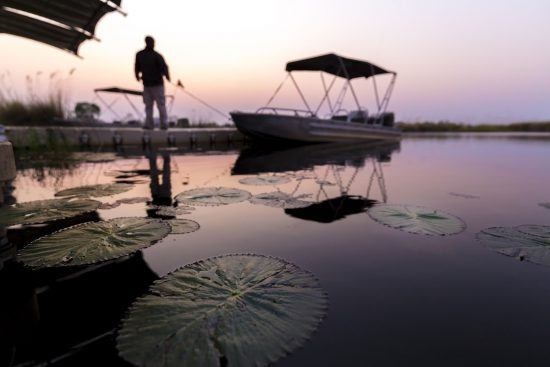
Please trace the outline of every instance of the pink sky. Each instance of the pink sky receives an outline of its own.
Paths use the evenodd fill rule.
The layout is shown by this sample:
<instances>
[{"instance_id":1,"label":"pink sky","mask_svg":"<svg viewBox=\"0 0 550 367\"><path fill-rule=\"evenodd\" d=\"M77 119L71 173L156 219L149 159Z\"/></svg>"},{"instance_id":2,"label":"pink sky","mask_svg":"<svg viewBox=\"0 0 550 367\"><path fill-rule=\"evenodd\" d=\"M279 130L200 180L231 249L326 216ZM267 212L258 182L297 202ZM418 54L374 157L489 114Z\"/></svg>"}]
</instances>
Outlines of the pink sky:
<instances>
[{"instance_id":1,"label":"pink sky","mask_svg":"<svg viewBox=\"0 0 550 367\"><path fill-rule=\"evenodd\" d=\"M144 35L151 34L157 39L157 49L165 56L174 79L181 78L188 89L223 110L254 110L264 104L284 76L284 66L287 61L331 52L368 60L399 73L394 98L390 106L400 120L449 120L476 123L550 119L550 21L550 2L543 0L474 1L468 0L453 3L431 0L405 1L363 0L249 0L185 2L164 0L151 7L151 2L124 0L121 5L129 15L109 14L98 24L97 33L102 42L87 42L80 49L81 59L48 46L0 33L1 60L0 73L9 71L12 85L24 95L25 76L44 71L42 86L47 85L47 74L56 70L66 74L72 67L77 69L67 84L72 102L94 100L93 87L114 86L140 88L132 75L134 53L142 47ZM178 94L171 114L223 121L182 94ZM317 74L301 76L306 94L314 100L320 98L320 82ZM288 84L275 106L299 106L300 101ZM370 90L359 87L364 81L356 81L360 96L369 101ZM115 106L122 115L133 111L120 100ZM141 109L141 100L134 101ZM106 112L103 118L112 119Z\"/></svg>"}]
</instances>

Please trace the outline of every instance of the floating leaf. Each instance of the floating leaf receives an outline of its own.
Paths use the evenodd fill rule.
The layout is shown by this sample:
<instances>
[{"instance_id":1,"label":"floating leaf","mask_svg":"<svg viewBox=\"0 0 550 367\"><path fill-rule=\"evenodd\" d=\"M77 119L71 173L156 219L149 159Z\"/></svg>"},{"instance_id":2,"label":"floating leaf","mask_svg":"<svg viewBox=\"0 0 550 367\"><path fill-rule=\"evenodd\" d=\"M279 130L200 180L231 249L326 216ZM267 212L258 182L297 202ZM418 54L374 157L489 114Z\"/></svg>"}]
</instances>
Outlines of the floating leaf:
<instances>
[{"instance_id":1,"label":"floating leaf","mask_svg":"<svg viewBox=\"0 0 550 367\"><path fill-rule=\"evenodd\" d=\"M323 186L335 186L336 184L327 180L315 180L316 184Z\"/></svg>"},{"instance_id":2,"label":"floating leaf","mask_svg":"<svg viewBox=\"0 0 550 367\"><path fill-rule=\"evenodd\" d=\"M279 185L288 183L291 180L288 178L283 176L267 175L258 175L258 176L243 178L238 182L245 185L255 185L259 186L270 185Z\"/></svg>"},{"instance_id":3,"label":"floating leaf","mask_svg":"<svg viewBox=\"0 0 550 367\"><path fill-rule=\"evenodd\" d=\"M133 197L131 198L124 198L117 200L118 203L123 204L129 204L144 203L150 200L148 197Z\"/></svg>"},{"instance_id":4,"label":"floating leaf","mask_svg":"<svg viewBox=\"0 0 550 367\"><path fill-rule=\"evenodd\" d=\"M69 196L99 197L106 196L110 196L122 193L127 191L135 187L131 184L115 183L113 184L103 184L84 186L71 188L60 191L54 195L58 197Z\"/></svg>"},{"instance_id":5,"label":"floating leaf","mask_svg":"<svg viewBox=\"0 0 550 367\"><path fill-rule=\"evenodd\" d=\"M276 191L277 192L263 193L255 196L250 199L250 202L253 204L288 209L304 208L313 204L312 202L300 200L301 197L294 197L284 192Z\"/></svg>"},{"instance_id":6,"label":"floating leaf","mask_svg":"<svg viewBox=\"0 0 550 367\"><path fill-rule=\"evenodd\" d=\"M320 323L326 313L327 297L312 274L282 260L258 255L227 255L208 259L188 265L154 283L147 294L134 302L118 333L117 346L121 357L137 366L257 366L266 366L303 345Z\"/></svg>"},{"instance_id":7,"label":"floating leaf","mask_svg":"<svg viewBox=\"0 0 550 367\"><path fill-rule=\"evenodd\" d=\"M108 171L104 173L104 175L109 177L124 178L130 178L139 176L141 175L137 172L132 171L116 170L111 170L113 171Z\"/></svg>"},{"instance_id":8,"label":"floating leaf","mask_svg":"<svg viewBox=\"0 0 550 367\"><path fill-rule=\"evenodd\" d=\"M65 199L52 199L19 203L12 206L4 207L0 208L0 223L9 226L17 224L35 224L44 223L56 220L72 217L97 210L102 203L94 200L82 199L75 200Z\"/></svg>"},{"instance_id":9,"label":"floating leaf","mask_svg":"<svg viewBox=\"0 0 550 367\"><path fill-rule=\"evenodd\" d=\"M182 215L191 214L191 211L196 209L194 207L186 206L180 206L176 207L168 206L158 206L156 211L155 214L159 216L166 217L174 217L178 215Z\"/></svg>"},{"instance_id":10,"label":"floating leaf","mask_svg":"<svg viewBox=\"0 0 550 367\"><path fill-rule=\"evenodd\" d=\"M437 210L422 207L401 205L378 205L369 209L368 213L372 219L384 225L407 232L416 234L433 235L438 235L442 236L456 234L462 232L466 227L465 223L459 218Z\"/></svg>"},{"instance_id":11,"label":"floating leaf","mask_svg":"<svg viewBox=\"0 0 550 367\"><path fill-rule=\"evenodd\" d=\"M501 254L529 261L533 263L550 266L550 226L532 225L523 225L516 227L495 227L486 229L478 233L476 237L483 244L489 248Z\"/></svg>"},{"instance_id":12,"label":"floating leaf","mask_svg":"<svg viewBox=\"0 0 550 367\"><path fill-rule=\"evenodd\" d=\"M110 203L102 203L99 207L99 209L106 210L113 209L118 207L122 204L117 201L116 202Z\"/></svg>"},{"instance_id":13,"label":"floating leaf","mask_svg":"<svg viewBox=\"0 0 550 367\"><path fill-rule=\"evenodd\" d=\"M219 187L206 187L204 188L199 188L185 191L177 195L175 199L180 203L192 205L199 205L212 206L232 204L247 200L251 195L249 192L235 188Z\"/></svg>"},{"instance_id":14,"label":"floating leaf","mask_svg":"<svg viewBox=\"0 0 550 367\"><path fill-rule=\"evenodd\" d=\"M199 223L196 222L191 220L185 219L171 219L166 221L170 224L172 230L171 231L172 234L184 234L193 232L197 231L200 227Z\"/></svg>"},{"instance_id":15,"label":"floating leaf","mask_svg":"<svg viewBox=\"0 0 550 367\"><path fill-rule=\"evenodd\" d=\"M19 252L18 259L25 264L32 267L55 267L71 265L86 265L116 258L130 254L150 245L166 236L171 230L170 225L160 220L148 218L117 218L106 221L90 222L77 225L40 238L32 242Z\"/></svg>"},{"instance_id":16,"label":"floating leaf","mask_svg":"<svg viewBox=\"0 0 550 367\"><path fill-rule=\"evenodd\" d=\"M108 162L116 160L118 158L115 153L107 152L75 152L72 156L73 159L82 161L87 162L95 163L104 162Z\"/></svg>"}]
</instances>

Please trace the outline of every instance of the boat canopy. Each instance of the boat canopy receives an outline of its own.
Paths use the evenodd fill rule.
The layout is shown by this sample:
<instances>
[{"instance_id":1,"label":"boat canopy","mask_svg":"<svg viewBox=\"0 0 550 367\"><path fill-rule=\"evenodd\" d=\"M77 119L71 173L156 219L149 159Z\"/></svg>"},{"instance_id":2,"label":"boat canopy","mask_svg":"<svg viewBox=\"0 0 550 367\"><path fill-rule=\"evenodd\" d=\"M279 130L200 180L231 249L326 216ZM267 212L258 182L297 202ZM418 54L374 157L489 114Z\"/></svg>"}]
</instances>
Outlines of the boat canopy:
<instances>
[{"instance_id":1,"label":"boat canopy","mask_svg":"<svg viewBox=\"0 0 550 367\"><path fill-rule=\"evenodd\" d=\"M324 55L295 61L287 63L286 68L286 72L297 71L321 71L350 80L351 79L363 77L368 78L380 74L396 74L395 72L386 70L369 62L353 59L343 57L333 53Z\"/></svg>"},{"instance_id":2,"label":"boat canopy","mask_svg":"<svg viewBox=\"0 0 550 367\"><path fill-rule=\"evenodd\" d=\"M142 96L142 91L126 89L121 88L117 87L110 87L108 88L100 88L94 89L94 92L106 92L113 93L128 94L133 95Z\"/></svg>"},{"instance_id":3,"label":"boat canopy","mask_svg":"<svg viewBox=\"0 0 550 367\"><path fill-rule=\"evenodd\" d=\"M65 0L61 1L41 0L0 0L0 33L6 33L26 38L47 44L77 54L79 46L86 40L95 38L95 28L99 20L106 14L114 10L121 12L120 8L121 0Z\"/></svg>"}]
</instances>

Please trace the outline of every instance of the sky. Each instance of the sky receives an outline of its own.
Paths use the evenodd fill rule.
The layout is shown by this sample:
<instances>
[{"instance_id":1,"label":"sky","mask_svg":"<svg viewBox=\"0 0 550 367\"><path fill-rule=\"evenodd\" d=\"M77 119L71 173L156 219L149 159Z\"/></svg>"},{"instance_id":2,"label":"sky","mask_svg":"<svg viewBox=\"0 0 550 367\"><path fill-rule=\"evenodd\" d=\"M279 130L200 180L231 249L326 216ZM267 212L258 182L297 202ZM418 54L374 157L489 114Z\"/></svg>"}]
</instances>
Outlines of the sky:
<instances>
[{"instance_id":1,"label":"sky","mask_svg":"<svg viewBox=\"0 0 550 367\"><path fill-rule=\"evenodd\" d=\"M151 35L156 38L157 49L166 59L174 80L180 79L188 90L223 111L253 111L264 105L285 75L285 62L331 52L368 61L399 73L389 110L394 111L398 121L446 120L469 123L501 123L550 119L550 0L466 0L452 1L430 0L207 0L195 1L163 0L149 1L123 0L122 7L128 16L110 12L97 26L96 35L102 40L85 42L79 50L81 59L52 47L10 35L0 34L0 72L5 76L2 88L12 88L21 96L25 96L25 77L30 75L35 83L35 89L47 93L48 76L53 72L65 78L74 67L74 73L63 82L71 104L80 101L96 101L93 88L113 86L137 89L141 86L132 75L135 52L142 48L144 36ZM225 120L168 85L167 94L176 94L170 114L195 120ZM295 74L312 106L322 98L322 86L318 71ZM301 101L292 84L286 83L273 106L303 108ZM374 107L371 79L353 81L363 106L372 111ZM115 101L114 109L122 116L134 112L125 101L112 95L104 95L105 100ZM379 84L383 89L390 79L380 76ZM114 117L103 108L102 118L109 120ZM143 105L138 96L133 102L141 110ZM348 109L353 109L350 96L345 102Z\"/></svg>"}]
</instances>

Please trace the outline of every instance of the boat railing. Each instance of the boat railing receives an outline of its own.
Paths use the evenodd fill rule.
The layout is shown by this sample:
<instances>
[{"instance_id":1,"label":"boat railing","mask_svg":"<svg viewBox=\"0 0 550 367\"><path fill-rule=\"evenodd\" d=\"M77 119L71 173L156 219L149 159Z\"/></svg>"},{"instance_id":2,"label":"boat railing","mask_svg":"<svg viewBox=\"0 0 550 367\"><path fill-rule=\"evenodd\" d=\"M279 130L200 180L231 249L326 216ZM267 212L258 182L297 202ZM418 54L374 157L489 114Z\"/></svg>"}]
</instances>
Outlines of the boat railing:
<instances>
[{"instance_id":1,"label":"boat railing","mask_svg":"<svg viewBox=\"0 0 550 367\"><path fill-rule=\"evenodd\" d=\"M313 117L316 115L312 112L307 110L294 109L290 108L268 107L261 107L255 112L258 113L272 113L276 115L285 114L293 114L294 116L305 117Z\"/></svg>"}]
</instances>

